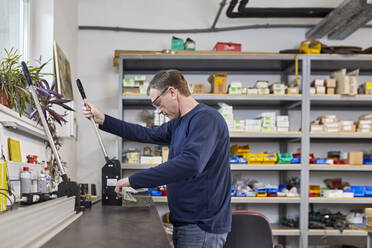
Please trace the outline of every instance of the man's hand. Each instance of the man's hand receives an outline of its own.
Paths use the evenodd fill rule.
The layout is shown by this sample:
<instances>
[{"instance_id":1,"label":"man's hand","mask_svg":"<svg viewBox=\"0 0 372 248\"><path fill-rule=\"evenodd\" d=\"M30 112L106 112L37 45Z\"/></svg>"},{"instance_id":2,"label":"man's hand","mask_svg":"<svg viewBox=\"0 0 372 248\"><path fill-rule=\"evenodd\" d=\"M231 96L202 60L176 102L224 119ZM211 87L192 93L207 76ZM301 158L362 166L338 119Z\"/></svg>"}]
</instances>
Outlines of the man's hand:
<instances>
[{"instance_id":1,"label":"man's hand","mask_svg":"<svg viewBox=\"0 0 372 248\"><path fill-rule=\"evenodd\" d=\"M131 187L130 184L129 179L127 178L122 178L124 179L120 179L117 183L115 188L115 192L120 195L122 195L122 188L125 187Z\"/></svg>"},{"instance_id":2,"label":"man's hand","mask_svg":"<svg viewBox=\"0 0 372 248\"><path fill-rule=\"evenodd\" d=\"M90 103L86 100L84 100L83 107L82 106L84 116L89 119L93 117L95 123L102 125L104 121L105 117L104 115L97 106L91 103Z\"/></svg>"}]
</instances>

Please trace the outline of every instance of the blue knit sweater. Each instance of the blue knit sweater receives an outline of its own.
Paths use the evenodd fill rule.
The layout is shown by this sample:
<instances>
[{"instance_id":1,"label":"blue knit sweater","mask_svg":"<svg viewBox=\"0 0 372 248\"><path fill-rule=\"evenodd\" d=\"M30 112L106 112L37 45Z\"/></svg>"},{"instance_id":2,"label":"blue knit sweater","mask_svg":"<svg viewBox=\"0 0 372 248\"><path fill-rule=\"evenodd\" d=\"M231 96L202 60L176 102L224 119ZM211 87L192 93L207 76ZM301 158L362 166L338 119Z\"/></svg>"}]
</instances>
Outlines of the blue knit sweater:
<instances>
[{"instance_id":1,"label":"blue knit sweater","mask_svg":"<svg viewBox=\"0 0 372 248\"><path fill-rule=\"evenodd\" d=\"M152 187L167 185L168 204L170 211L170 221L177 226L191 223L196 224L205 231L213 233L225 233L231 230L231 173L229 163L230 144L228 130L225 120L215 109L200 103L183 117L170 121L160 126L146 128L139 125L122 121L106 115L104 123L99 127L103 130L133 141L170 146L168 161L155 167L138 172L128 177L132 188Z\"/></svg>"}]
</instances>

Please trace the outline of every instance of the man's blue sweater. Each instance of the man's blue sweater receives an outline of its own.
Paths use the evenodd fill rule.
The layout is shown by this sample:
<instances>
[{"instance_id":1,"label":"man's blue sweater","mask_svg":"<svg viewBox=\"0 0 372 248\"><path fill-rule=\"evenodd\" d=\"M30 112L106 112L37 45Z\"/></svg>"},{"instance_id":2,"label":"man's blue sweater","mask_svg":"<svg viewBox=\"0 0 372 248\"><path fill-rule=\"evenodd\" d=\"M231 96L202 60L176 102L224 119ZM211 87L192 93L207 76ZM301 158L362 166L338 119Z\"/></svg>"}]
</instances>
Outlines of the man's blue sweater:
<instances>
[{"instance_id":1,"label":"man's blue sweater","mask_svg":"<svg viewBox=\"0 0 372 248\"><path fill-rule=\"evenodd\" d=\"M133 141L170 146L168 161L155 167L137 172L129 177L129 182L133 188L152 187L167 185L168 204L170 211L170 221L177 226L191 223L196 224L205 231L213 233L225 233L231 230L231 173L229 164L230 144L228 128L224 119L216 110L203 104L199 104L182 117L168 122L160 126L146 128L139 125L122 121L106 115L104 123L99 127L103 130Z\"/></svg>"}]
</instances>

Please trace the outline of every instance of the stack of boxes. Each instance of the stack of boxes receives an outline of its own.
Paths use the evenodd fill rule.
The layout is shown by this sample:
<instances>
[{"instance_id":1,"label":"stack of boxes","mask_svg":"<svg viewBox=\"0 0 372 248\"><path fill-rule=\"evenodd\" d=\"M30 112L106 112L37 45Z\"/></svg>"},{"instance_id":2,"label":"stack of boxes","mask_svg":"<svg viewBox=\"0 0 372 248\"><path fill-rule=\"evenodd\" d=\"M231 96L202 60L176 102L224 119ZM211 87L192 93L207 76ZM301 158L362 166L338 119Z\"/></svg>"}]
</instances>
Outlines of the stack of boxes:
<instances>
[{"instance_id":1,"label":"stack of boxes","mask_svg":"<svg viewBox=\"0 0 372 248\"><path fill-rule=\"evenodd\" d=\"M261 132L261 129L262 123L261 119L249 119L245 121L245 131L250 132Z\"/></svg>"},{"instance_id":2,"label":"stack of boxes","mask_svg":"<svg viewBox=\"0 0 372 248\"><path fill-rule=\"evenodd\" d=\"M372 208L366 208L365 211L366 220L366 224L367 226L372 228Z\"/></svg>"},{"instance_id":3,"label":"stack of boxes","mask_svg":"<svg viewBox=\"0 0 372 248\"><path fill-rule=\"evenodd\" d=\"M322 95L326 93L326 89L324 80L322 79L316 79L311 82L310 94L313 94Z\"/></svg>"},{"instance_id":4,"label":"stack of boxes","mask_svg":"<svg viewBox=\"0 0 372 248\"><path fill-rule=\"evenodd\" d=\"M286 86L282 83L275 83L271 85L270 88L271 93L273 93L275 95L285 95Z\"/></svg>"},{"instance_id":5,"label":"stack of boxes","mask_svg":"<svg viewBox=\"0 0 372 248\"><path fill-rule=\"evenodd\" d=\"M228 93L231 94L242 94L243 92L242 88L243 90L242 83L240 82L231 82L229 86Z\"/></svg>"},{"instance_id":6,"label":"stack of boxes","mask_svg":"<svg viewBox=\"0 0 372 248\"><path fill-rule=\"evenodd\" d=\"M276 132L276 113L274 112L264 112L260 114L259 118L261 119L262 125L261 131L266 132Z\"/></svg>"},{"instance_id":7,"label":"stack of boxes","mask_svg":"<svg viewBox=\"0 0 372 248\"><path fill-rule=\"evenodd\" d=\"M288 132L289 130L289 120L287 115L283 115L281 116L277 116L277 131L280 132Z\"/></svg>"},{"instance_id":8,"label":"stack of boxes","mask_svg":"<svg viewBox=\"0 0 372 248\"><path fill-rule=\"evenodd\" d=\"M169 118L166 116L162 114L159 114L156 109L154 112L154 125L156 126L160 126L169 121Z\"/></svg>"},{"instance_id":9,"label":"stack of boxes","mask_svg":"<svg viewBox=\"0 0 372 248\"><path fill-rule=\"evenodd\" d=\"M264 81L258 80L260 81L256 81L255 86L255 87L257 90L258 95L266 95L270 94L269 84L268 81ZM249 90L248 91L249 93Z\"/></svg>"},{"instance_id":10,"label":"stack of boxes","mask_svg":"<svg viewBox=\"0 0 372 248\"><path fill-rule=\"evenodd\" d=\"M372 132L372 114L367 114L359 117L359 119L357 123L357 132L369 133Z\"/></svg>"},{"instance_id":11,"label":"stack of boxes","mask_svg":"<svg viewBox=\"0 0 372 248\"><path fill-rule=\"evenodd\" d=\"M337 83L336 88L336 92L337 94L346 95L356 95L357 93L358 85L358 81L359 70L355 70L346 74L346 69L342 69L340 70L335 72L331 74L332 78L336 79Z\"/></svg>"},{"instance_id":12,"label":"stack of boxes","mask_svg":"<svg viewBox=\"0 0 372 248\"><path fill-rule=\"evenodd\" d=\"M356 129L356 125L355 125L354 121L350 120L342 121L338 121L336 116L334 115L324 115L319 117L318 116L316 123L311 124L311 132L323 132L336 133L340 132L345 133L354 133ZM371 122L372 124L372 119Z\"/></svg>"},{"instance_id":13,"label":"stack of boxes","mask_svg":"<svg viewBox=\"0 0 372 248\"><path fill-rule=\"evenodd\" d=\"M123 93L136 94L145 94L147 93L147 89L149 84L146 80L146 76L144 75L137 75L133 78L124 78L123 81Z\"/></svg>"},{"instance_id":14,"label":"stack of boxes","mask_svg":"<svg viewBox=\"0 0 372 248\"><path fill-rule=\"evenodd\" d=\"M226 85L227 73L216 73L214 74L210 74L208 80L211 85L211 93L218 94L226 94Z\"/></svg>"},{"instance_id":15,"label":"stack of boxes","mask_svg":"<svg viewBox=\"0 0 372 248\"><path fill-rule=\"evenodd\" d=\"M233 110L232 106L228 105L224 103L219 103L220 108L219 109L220 114L222 115L226 122L229 129L229 130L233 130L234 129L234 125Z\"/></svg>"}]
</instances>

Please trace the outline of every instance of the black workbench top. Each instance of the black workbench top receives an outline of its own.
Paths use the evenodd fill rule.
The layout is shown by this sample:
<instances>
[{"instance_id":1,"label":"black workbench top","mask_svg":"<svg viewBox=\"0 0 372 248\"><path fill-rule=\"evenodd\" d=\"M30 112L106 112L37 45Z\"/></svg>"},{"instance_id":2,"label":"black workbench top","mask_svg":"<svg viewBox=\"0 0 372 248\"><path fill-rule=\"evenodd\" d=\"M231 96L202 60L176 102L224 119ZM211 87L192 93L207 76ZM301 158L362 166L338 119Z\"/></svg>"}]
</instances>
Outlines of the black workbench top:
<instances>
[{"instance_id":1,"label":"black workbench top","mask_svg":"<svg viewBox=\"0 0 372 248\"><path fill-rule=\"evenodd\" d=\"M51 247L62 248L72 248L81 247L98 248L107 247L114 248L118 247L123 248L144 248L148 247L155 248L167 248L171 247L168 240L155 207L145 208L140 208L134 207L130 208L126 208L119 206L102 206L101 203L97 203L90 209L85 210L83 215L46 243L43 248Z\"/></svg>"}]
</instances>

